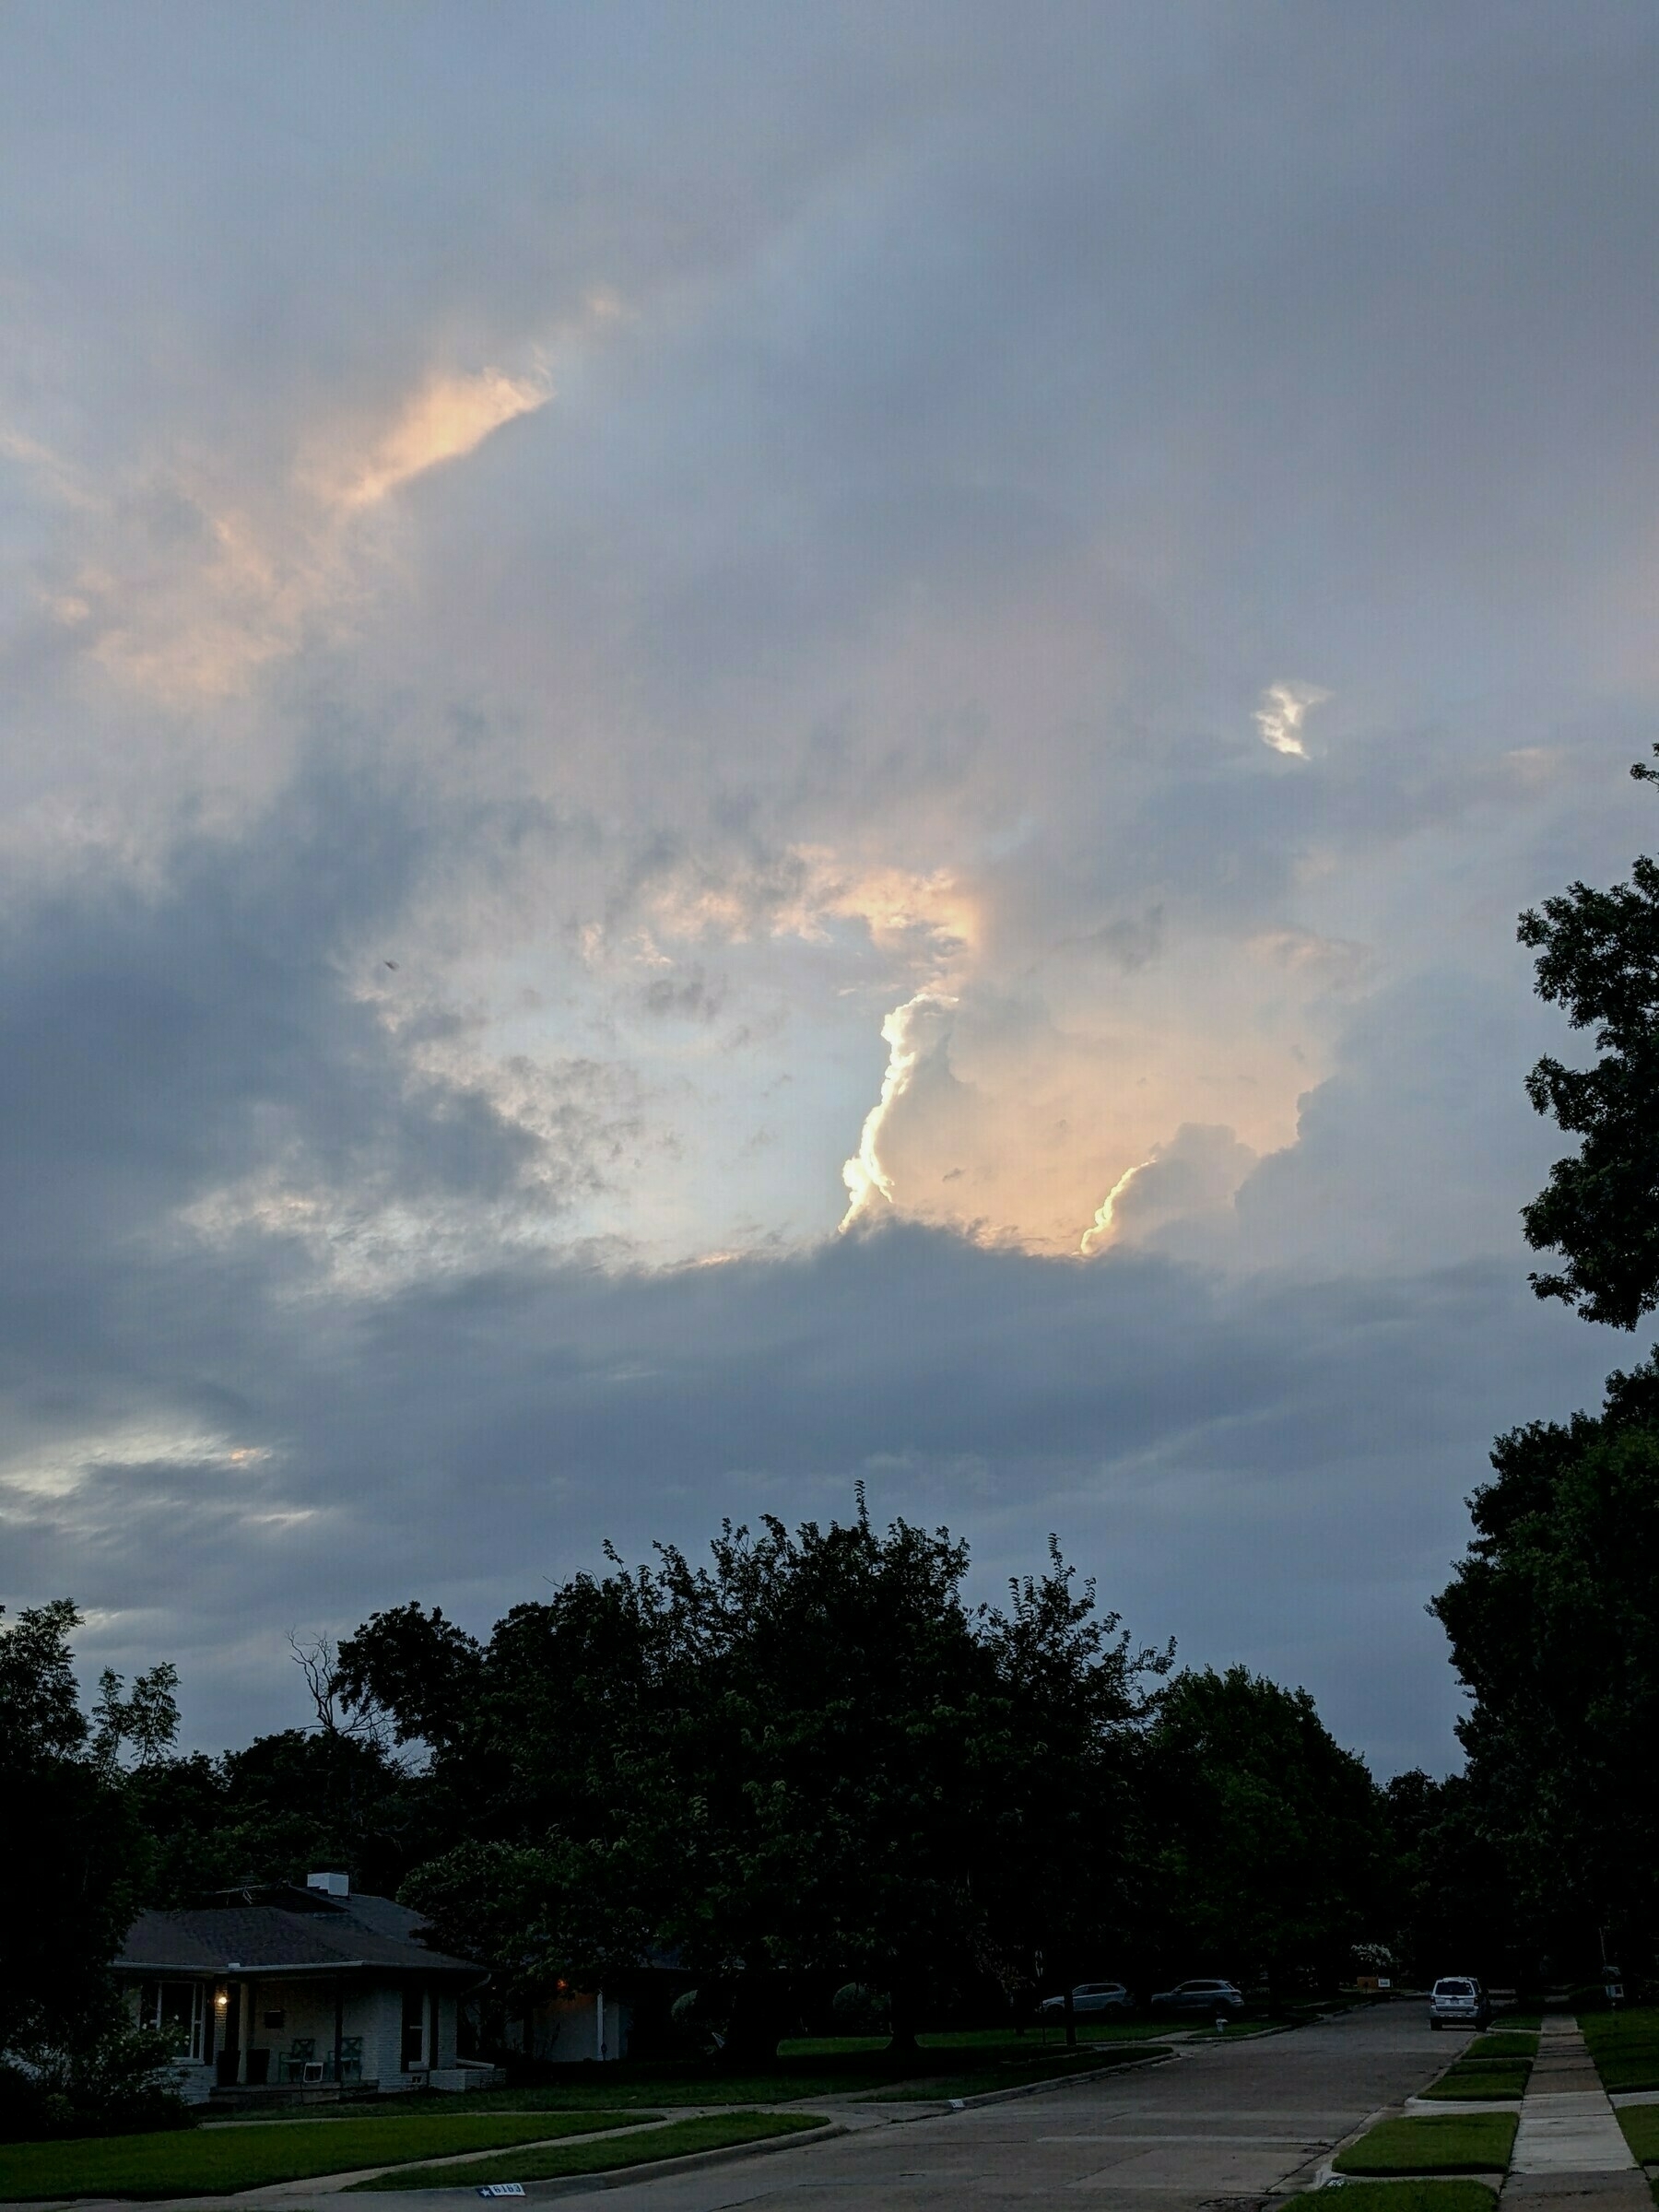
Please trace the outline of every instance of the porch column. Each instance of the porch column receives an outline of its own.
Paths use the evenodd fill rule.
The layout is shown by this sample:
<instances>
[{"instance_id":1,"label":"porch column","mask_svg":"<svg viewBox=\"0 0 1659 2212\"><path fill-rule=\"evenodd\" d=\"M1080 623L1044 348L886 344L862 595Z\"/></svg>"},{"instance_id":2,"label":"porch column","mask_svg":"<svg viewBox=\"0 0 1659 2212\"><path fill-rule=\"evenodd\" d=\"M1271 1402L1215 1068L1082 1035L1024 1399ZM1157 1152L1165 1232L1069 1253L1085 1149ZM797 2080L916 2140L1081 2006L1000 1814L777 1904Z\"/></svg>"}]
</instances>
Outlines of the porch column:
<instances>
[{"instance_id":1,"label":"porch column","mask_svg":"<svg viewBox=\"0 0 1659 2212\"><path fill-rule=\"evenodd\" d=\"M333 2076L336 2088L340 2088L343 2054L344 2001L343 1983L336 1979L335 1986L334 2063Z\"/></svg>"}]
</instances>

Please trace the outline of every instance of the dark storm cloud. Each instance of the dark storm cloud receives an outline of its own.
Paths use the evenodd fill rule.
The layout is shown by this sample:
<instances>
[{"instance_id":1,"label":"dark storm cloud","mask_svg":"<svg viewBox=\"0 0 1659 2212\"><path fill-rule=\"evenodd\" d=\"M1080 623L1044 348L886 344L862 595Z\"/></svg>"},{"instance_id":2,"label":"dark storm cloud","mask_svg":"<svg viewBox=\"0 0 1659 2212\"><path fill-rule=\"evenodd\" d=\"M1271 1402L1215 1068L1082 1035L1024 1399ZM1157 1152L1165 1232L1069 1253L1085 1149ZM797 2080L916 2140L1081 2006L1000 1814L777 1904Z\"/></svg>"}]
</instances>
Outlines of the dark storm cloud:
<instances>
[{"instance_id":1,"label":"dark storm cloud","mask_svg":"<svg viewBox=\"0 0 1659 2212\"><path fill-rule=\"evenodd\" d=\"M391 924L419 868L420 842L387 801L317 771L243 840L185 837L164 883L144 894L94 877L14 918L3 966L6 1394L19 1475L53 1477L8 1494L8 1583L14 1598L65 1588L98 1613L97 1653L129 1665L165 1651L183 1658L193 1734L211 1740L287 1714L280 1634L291 1622L337 1630L414 1593L477 1622L596 1556L605 1535L637 1552L661 1535L696 1544L721 1514L843 1512L863 1478L877 1510L947 1520L974 1535L984 1585L1032 1561L1053 1526L1142 1634L1176 1634L1195 1656L1241 1655L1311 1682L1341 1725L1388 1759L1443 1755L1452 1695L1435 1635L1416 1610L1460 1541L1458 1506L1494 1426L1586 1393L1604 1357L1561 1317L1532 1311L1515 1268L1486 1265L1242 1282L1147 1254L1065 1265L914 1230L846 1239L800 1256L639 1273L477 1253L358 1288L280 1220L244 1219L225 1238L191 1230L180 1211L276 1150L297 1148L319 1175L422 1196L437 1186L486 1210L522 1179L532 1141L480 1096L417 1080L397 1041L343 984L342 952ZM1352 1180L1331 1148L1387 1108L1387 1087L1333 1081L1310 1110L1310 1134L1253 1200L1292 1215L1298 1181ZM86 1448L95 1423L148 1432L147 1446ZM1449 1004L1414 1016L1447 1032L1468 1012ZM1357 1065L1401 1028L1382 1010Z\"/></svg>"},{"instance_id":2,"label":"dark storm cloud","mask_svg":"<svg viewBox=\"0 0 1659 2212\"><path fill-rule=\"evenodd\" d=\"M1650 6L949 6L159 8L11 9L0 87L6 227L0 375L6 791L26 799L0 953L0 1335L7 1602L67 1590L98 1611L89 1648L126 1667L178 1654L199 1741L286 1718L284 1628L347 1629L376 1604L437 1598L476 1625L618 1541L698 1540L722 1512L902 1511L969 1529L988 1586L1057 1529L1139 1632L1302 1679L1381 1760L1446 1757L1450 1681L1421 1602L1443 1574L1491 1430L1584 1400L1618 1347L1531 1303L1513 1220L1548 1150L1516 1087L1541 1040L1510 938L1518 904L1629 855L1627 762L1652 721L1659 41ZM883 867L958 888L982 936L959 1013L1008 1041L988 1157L1005 1170L1063 1113L1110 1128L1162 1049L1189 1076L1128 1218L1157 1246L1070 1265L912 1229L814 1247L882 1071L881 1015L927 981L895 955L829 966L870 917L844 903L774 949L778 916ZM429 379L491 369L555 395L347 527L339 497ZM1325 994L1285 1045L1300 1134L1224 1198L1240 1150L1209 1084L1277 1015L1301 959ZM682 1138L692 1164L675 1254L774 1238L776 1253L653 1272L613 1233L596 1266L581 1205ZM1170 998L1118 1042L1121 998L1263 940L1238 1011ZM60 839L88 794L176 824L145 868ZM1266 685L1316 686L1305 761L1267 752L1251 721ZM383 741L346 722L286 780L295 702L340 689ZM715 1014L770 1050L747 1090L693 1058ZM812 1197L738 1185L759 1115ZM1107 1048L1041 1105L1045 1056L1097 1018ZM550 1014L475 1048L491 980ZM727 919L628 963L676 897ZM915 1152L968 1190L944 1110ZM660 1081L623 1066L637 1014Z\"/></svg>"}]
</instances>

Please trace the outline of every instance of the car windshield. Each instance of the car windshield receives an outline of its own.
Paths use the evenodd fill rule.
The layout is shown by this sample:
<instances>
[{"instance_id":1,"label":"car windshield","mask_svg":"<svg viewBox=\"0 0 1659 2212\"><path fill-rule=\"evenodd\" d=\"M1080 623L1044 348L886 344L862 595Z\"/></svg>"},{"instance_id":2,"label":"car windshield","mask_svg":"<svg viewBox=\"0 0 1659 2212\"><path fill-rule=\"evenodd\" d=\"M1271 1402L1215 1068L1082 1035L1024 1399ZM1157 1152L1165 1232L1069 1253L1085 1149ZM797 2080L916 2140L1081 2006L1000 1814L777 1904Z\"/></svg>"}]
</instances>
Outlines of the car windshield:
<instances>
[{"instance_id":1,"label":"car windshield","mask_svg":"<svg viewBox=\"0 0 1659 2212\"><path fill-rule=\"evenodd\" d=\"M1474 1993L1472 1983L1465 1980L1441 1980L1437 1982L1434 1994L1438 1996L1471 1996Z\"/></svg>"}]
</instances>

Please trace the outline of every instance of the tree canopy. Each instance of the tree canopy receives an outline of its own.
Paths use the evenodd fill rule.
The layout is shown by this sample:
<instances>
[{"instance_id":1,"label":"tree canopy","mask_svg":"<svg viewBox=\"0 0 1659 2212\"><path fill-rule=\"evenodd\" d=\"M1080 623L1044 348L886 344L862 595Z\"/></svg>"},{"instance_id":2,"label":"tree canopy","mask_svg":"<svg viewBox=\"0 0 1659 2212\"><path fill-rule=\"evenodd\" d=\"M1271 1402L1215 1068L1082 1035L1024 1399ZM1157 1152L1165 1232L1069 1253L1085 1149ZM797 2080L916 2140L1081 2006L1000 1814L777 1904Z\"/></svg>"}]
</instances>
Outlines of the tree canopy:
<instances>
[{"instance_id":1,"label":"tree canopy","mask_svg":"<svg viewBox=\"0 0 1659 2212\"><path fill-rule=\"evenodd\" d=\"M1536 951L1536 990L1545 1000L1563 1006L1572 1028L1593 1030L1599 1057L1590 1068L1571 1068L1551 1055L1540 1059L1526 1081L1533 1105L1582 1142L1577 1155L1556 1162L1543 1192L1522 1210L1525 1233L1534 1249L1563 1254L1560 1269L1531 1277L1538 1296L1567 1300L1587 1319L1630 1329L1659 1301L1659 864L1642 855L1634 862L1630 881L1603 891L1578 882L1520 917L1519 940ZM1659 781L1659 771L1639 762L1631 771L1641 781Z\"/></svg>"},{"instance_id":2,"label":"tree canopy","mask_svg":"<svg viewBox=\"0 0 1659 2212\"><path fill-rule=\"evenodd\" d=\"M1602 1414L1522 1427L1497 1441L1492 1456L1496 1477L1470 1499L1475 1535L1450 1584L1433 1603L1472 1702L1459 1727L1483 1829L1501 1854L1516 1902L1538 1948L1584 1947L1595 1926L1623 1928L1645 1951L1659 1909L1659 1830L1645 1773L1659 1722L1659 1355L1630 1373L1611 1376Z\"/></svg>"}]
</instances>

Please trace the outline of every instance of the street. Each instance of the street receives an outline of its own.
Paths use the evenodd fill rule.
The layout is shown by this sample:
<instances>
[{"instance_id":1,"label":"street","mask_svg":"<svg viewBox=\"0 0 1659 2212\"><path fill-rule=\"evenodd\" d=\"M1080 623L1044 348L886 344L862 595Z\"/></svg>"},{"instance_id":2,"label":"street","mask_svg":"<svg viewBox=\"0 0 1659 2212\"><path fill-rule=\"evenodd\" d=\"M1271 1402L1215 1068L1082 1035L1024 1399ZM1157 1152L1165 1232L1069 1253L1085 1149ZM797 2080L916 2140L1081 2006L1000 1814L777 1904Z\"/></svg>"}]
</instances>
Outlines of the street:
<instances>
[{"instance_id":1,"label":"street","mask_svg":"<svg viewBox=\"0 0 1659 2212\"><path fill-rule=\"evenodd\" d=\"M564 2212L816 2212L820 2206L848 2212L943 2212L968 2203L987 2206L1100 2203L1140 2212L1185 2212L1232 2199L1255 2199L1279 2189L1374 2112L1418 2090L1445 2065L1464 2039L1430 2032L1422 2004L1399 2002L1284 2034L1185 2047L1174 2062L962 2112L894 2124L892 2108L852 2108L858 2132L797 2148L682 2174L558 2195ZM459 2202L447 2192L379 2196L382 2212Z\"/></svg>"}]
</instances>

